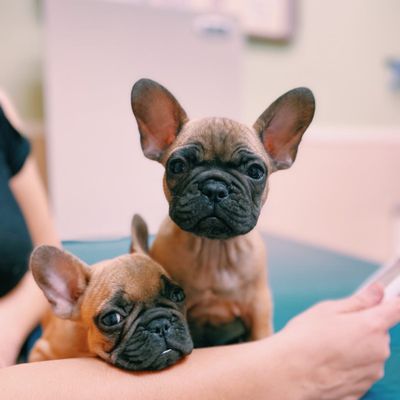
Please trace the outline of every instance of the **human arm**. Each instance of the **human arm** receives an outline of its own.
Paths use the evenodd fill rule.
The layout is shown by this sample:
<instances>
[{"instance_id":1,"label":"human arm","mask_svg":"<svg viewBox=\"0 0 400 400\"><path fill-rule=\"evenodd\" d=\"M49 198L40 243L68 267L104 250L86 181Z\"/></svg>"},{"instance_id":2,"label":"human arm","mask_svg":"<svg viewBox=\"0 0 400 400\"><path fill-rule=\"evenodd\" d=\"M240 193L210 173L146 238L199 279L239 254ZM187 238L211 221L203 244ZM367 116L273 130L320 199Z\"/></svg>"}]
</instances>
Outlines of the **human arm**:
<instances>
[{"instance_id":1,"label":"human arm","mask_svg":"<svg viewBox=\"0 0 400 400\"><path fill-rule=\"evenodd\" d=\"M194 350L192 354L180 363L164 371L148 373L133 373L119 370L97 359L71 359L20 365L0 370L0 385L3 397L17 399L33 398L65 400L70 398L108 400L125 398L145 400L149 399L198 400L242 399L319 400L357 400L382 374L384 360L389 356L387 329L400 321L400 299L379 304L382 299L382 289L365 292L344 300L321 303L295 318L279 333L269 338L243 344Z\"/></svg>"},{"instance_id":2,"label":"human arm","mask_svg":"<svg viewBox=\"0 0 400 400\"><path fill-rule=\"evenodd\" d=\"M18 399L26 398L28 391L32 398L39 397L43 400L56 398L61 400L74 398L85 399L115 399L128 398L144 400L153 399L196 400L226 399L236 399L241 394L240 399L247 398L256 399L259 392L257 387L263 380L264 373L273 374L272 368L267 366L261 368L261 363L254 363L260 356L260 348L255 342L249 344L196 350L182 362L164 371L148 373L132 373L121 371L97 359L72 359L20 365L0 371L0 383L3 395ZM20 379L25 383L25 389L21 388ZM266 359L273 354L265 354Z\"/></svg>"},{"instance_id":3,"label":"human arm","mask_svg":"<svg viewBox=\"0 0 400 400\"><path fill-rule=\"evenodd\" d=\"M0 333L0 367L13 364L26 337L37 324L47 309L48 303L34 281L29 270L14 289L5 296L0 299L0 322L2 326ZM34 245L49 244L57 246L61 245L50 213L45 191L41 181L33 158L29 156L20 171L12 177L9 183L12 192L22 212Z\"/></svg>"}]
</instances>

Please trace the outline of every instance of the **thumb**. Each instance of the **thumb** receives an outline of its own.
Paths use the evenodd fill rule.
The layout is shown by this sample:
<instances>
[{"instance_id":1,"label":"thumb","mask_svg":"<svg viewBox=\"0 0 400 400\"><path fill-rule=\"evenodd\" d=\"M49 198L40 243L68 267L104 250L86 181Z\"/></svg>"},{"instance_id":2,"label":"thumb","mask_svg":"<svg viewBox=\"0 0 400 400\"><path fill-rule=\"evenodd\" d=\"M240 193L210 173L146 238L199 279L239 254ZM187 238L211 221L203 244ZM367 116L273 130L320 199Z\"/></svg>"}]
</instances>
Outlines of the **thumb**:
<instances>
[{"instance_id":1,"label":"thumb","mask_svg":"<svg viewBox=\"0 0 400 400\"><path fill-rule=\"evenodd\" d=\"M384 291L383 287L379 284L375 283L364 288L359 291L353 295L345 299L337 301L338 311L343 312L355 312L370 308L380 303L384 296Z\"/></svg>"}]
</instances>

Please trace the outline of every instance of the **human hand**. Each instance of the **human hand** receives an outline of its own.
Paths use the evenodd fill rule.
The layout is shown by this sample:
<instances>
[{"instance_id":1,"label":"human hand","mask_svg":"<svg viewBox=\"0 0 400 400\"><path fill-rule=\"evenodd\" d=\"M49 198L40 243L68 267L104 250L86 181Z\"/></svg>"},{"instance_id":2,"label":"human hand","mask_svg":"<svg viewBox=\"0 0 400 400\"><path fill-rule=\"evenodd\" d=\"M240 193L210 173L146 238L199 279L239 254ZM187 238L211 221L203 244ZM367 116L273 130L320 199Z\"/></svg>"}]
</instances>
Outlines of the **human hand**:
<instances>
[{"instance_id":1,"label":"human hand","mask_svg":"<svg viewBox=\"0 0 400 400\"><path fill-rule=\"evenodd\" d=\"M383 290L379 285L374 285L346 299L335 301L328 301L318 304L291 320L283 330L278 334L290 350L288 362L294 374L293 378L302 386L305 399L328 400L350 400L359 399L371 386L375 382L383 377L385 360L390 356L389 336L388 329L400 322L400 299L396 299L382 302L383 296Z\"/></svg>"}]
</instances>

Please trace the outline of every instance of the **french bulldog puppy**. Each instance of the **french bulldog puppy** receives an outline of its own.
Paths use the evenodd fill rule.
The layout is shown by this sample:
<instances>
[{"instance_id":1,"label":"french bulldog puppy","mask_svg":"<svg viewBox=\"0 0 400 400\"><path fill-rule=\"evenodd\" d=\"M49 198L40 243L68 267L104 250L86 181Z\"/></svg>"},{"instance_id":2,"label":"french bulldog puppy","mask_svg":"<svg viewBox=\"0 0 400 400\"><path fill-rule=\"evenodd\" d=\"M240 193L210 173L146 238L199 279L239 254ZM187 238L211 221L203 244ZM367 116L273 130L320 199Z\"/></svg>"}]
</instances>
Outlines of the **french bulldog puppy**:
<instances>
[{"instance_id":1,"label":"french bulldog puppy","mask_svg":"<svg viewBox=\"0 0 400 400\"><path fill-rule=\"evenodd\" d=\"M207 118L196 120L189 120L185 111L171 93L161 85L149 79L140 79L133 87L131 95L131 106L138 125L143 153L147 158L160 162L165 168L163 183L164 191L169 204L169 217L164 221L150 250L151 257L160 263L185 291L187 296L188 320L195 347L225 344L258 339L272 333L272 306L266 271L266 252L260 235L254 229L262 207L266 200L268 191L268 178L273 172L290 167L295 160L299 144L314 115L315 103L313 93L307 88L293 89L280 97L269 106L251 128L227 118Z\"/></svg>"},{"instance_id":2,"label":"french bulldog puppy","mask_svg":"<svg viewBox=\"0 0 400 400\"><path fill-rule=\"evenodd\" d=\"M132 223L134 253L125 255L90 266L71 254L51 246L39 246L33 251L30 262L30 268L37 283L51 304L54 314L48 315L43 323L43 334L32 350L29 361L37 361L77 357L97 356L118 367L129 370L158 370L170 366L192 351L193 346L185 316L184 291L171 280L164 269L143 252L143 247L139 244L148 240L141 236L147 232L138 232L136 227L144 224L140 217L135 216Z\"/></svg>"}]
</instances>

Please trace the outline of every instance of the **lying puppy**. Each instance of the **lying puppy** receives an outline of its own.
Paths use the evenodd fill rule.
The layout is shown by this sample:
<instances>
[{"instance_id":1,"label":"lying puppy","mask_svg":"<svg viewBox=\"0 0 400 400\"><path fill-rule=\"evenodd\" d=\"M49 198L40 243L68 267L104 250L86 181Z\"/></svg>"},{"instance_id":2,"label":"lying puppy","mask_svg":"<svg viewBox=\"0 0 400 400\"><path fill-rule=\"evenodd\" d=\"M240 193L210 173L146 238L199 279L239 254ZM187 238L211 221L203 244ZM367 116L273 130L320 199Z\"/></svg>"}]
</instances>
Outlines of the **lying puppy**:
<instances>
[{"instance_id":1,"label":"lying puppy","mask_svg":"<svg viewBox=\"0 0 400 400\"><path fill-rule=\"evenodd\" d=\"M297 88L281 96L265 110L251 128L226 118L211 118L189 121L186 113L170 92L158 83L148 79L140 79L133 87L131 97L132 109L138 125L143 153L148 158L160 162L165 168L163 187L169 206L169 216L162 225L150 253L184 289L187 296L188 320L195 347L230 343L265 337L272 332L272 309L265 268L266 260L264 245L260 235L253 230L267 196L269 175L278 170L288 168L294 162L300 141L314 114L315 104L312 92L305 88Z\"/></svg>"},{"instance_id":2,"label":"lying puppy","mask_svg":"<svg viewBox=\"0 0 400 400\"><path fill-rule=\"evenodd\" d=\"M52 306L55 315L49 315L43 323L43 334L32 350L29 361L35 361L86 356L97 356L118 367L130 370L159 370L175 363L184 356L191 352L193 345L185 318L184 293L182 289L170 280L163 268L142 252L142 247L138 244L137 248L140 252L101 262L90 267L70 253L51 246L41 246L35 249L31 257L30 265L34 278ZM133 236L137 242L136 222L143 226L141 218L135 217L133 225Z\"/></svg>"}]
</instances>

